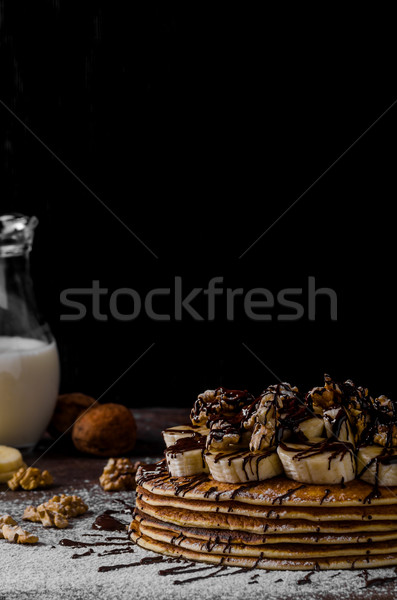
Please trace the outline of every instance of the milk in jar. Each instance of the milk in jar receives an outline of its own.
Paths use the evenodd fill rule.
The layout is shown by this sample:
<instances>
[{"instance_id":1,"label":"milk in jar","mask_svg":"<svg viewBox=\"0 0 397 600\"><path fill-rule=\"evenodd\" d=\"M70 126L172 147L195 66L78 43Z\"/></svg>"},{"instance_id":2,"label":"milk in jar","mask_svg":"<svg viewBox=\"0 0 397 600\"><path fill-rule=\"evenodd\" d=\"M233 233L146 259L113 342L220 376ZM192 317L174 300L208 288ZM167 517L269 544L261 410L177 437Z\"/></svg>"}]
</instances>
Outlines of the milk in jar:
<instances>
[{"instance_id":1,"label":"milk in jar","mask_svg":"<svg viewBox=\"0 0 397 600\"><path fill-rule=\"evenodd\" d=\"M23 448L33 446L45 430L52 415L59 385L59 364L57 348L55 342L47 343L39 340L17 337L0 337L0 444Z\"/></svg>"},{"instance_id":2,"label":"milk in jar","mask_svg":"<svg viewBox=\"0 0 397 600\"><path fill-rule=\"evenodd\" d=\"M34 230L38 222L36 218L31 218L16 214L0 215L0 444L26 449L32 449L44 433L53 413L58 393L60 370L57 346L49 327L37 309L30 272L29 254L32 248Z\"/></svg>"}]
</instances>

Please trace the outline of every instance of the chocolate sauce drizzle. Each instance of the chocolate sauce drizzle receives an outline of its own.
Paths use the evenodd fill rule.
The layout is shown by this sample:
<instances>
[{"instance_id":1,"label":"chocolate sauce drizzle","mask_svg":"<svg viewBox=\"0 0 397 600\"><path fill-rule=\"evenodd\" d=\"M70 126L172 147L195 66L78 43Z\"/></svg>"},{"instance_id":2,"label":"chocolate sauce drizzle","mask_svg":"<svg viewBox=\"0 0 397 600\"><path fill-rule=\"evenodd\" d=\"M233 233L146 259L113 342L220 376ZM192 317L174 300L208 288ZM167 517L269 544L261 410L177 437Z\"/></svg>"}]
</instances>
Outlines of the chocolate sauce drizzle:
<instances>
[{"instance_id":1,"label":"chocolate sauce drizzle","mask_svg":"<svg viewBox=\"0 0 397 600\"><path fill-rule=\"evenodd\" d=\"M205 475L199 475L195 476L190 476L186 482L182 483L175 483L175 496L181 495L183 498L186 494L186 493L192 490L204 482L209 481L209 477Z\"/></svg>"},{"instance_id":2,"label":"chocolate sauce drizzle","mask_svg":"<svg viewBox=\"0 0 397 600\"><path fill-rule=\"evenodd\" d=\"M168 447L165 451L166 456L170 458L174 458L183 453L187 451L192 450L200 449L204 452L206 440L206 436L201 436L183 437L178 439L175 443Z\"/></svg>"},{"instance_id":3,"label":"chocolate sauce drizzle","mask_svg":"<svg viewBox=\"0 0 397 600\"><path fill-rule=\"evenodd\" d=\"M132 563L114 565L106 566L102 566L98 568L98 572L106 572L130 567L150 564L154 564L158 563L163 562L163 557L162 556L158 557L143 557L140 561Z\"/></svg>"},{"instance_id":4,"label":"chocolate sauce drizzle","mask_svg":"<svg viewBox=\"0 0 397 600\"><path fill-rule=\"evenodd\" d=\"M159 479L162 481L164 481L171 478L167 469L166 462L165 458L157 463L153 464L146 464L138 468L136 479L137 485L140 486L144 483Z\"/></svg>"},{"instance_id":5,"label":"chocolate sauce drizzle","mask_svg":"<svg viewBox=\"0 0 397 600\"><path fill-rule=\"evenodd\" d=\"M110 531L126 531L126 524L111 516L115 511L111 510L107 510L101 514L97 517L92 525L92 529Z\"/></svg>"},{"instance_id":6,"label":"chocolate sauce drizzle","mask_svg":"<svg viewBox=\"0 0 397 600\"><path fill-rule=\"evenodd\" d=\"M230 466L234 460L243 458L242 464L242 468L247 481L249 481L252 473L256 473L256 479L259 480L259 470L261 461L265 459L272 454L273 454L274 450L266 450L265 452L252 454L252 453L245 449L229 453L226 455L222 452L215 455L214 462L216 463L223 459L227 461L228 465ZM250 472L246 471L249 466ZM252 483L258 483L256 481Z\"/></svg>"},{"instance_id":7,"label":"chocolate sauce drizzle","mask_svg":"<svg viewBox=\"0 0 397 600\"><path fill-rule=\"evenodd\" d=\"M89 549L88 551L80 554L76 553L71 556L72 559L77 559L79 558L88 556L94 553L93 549Z\"/></svg>"},{"instance_id":8,"label":"chocolate sauce drizzle","mask_svg":"<svg viewBox=\"0 0 397 600\"><path fill-rule=\"evenodd\" d=\"M315 570L313 570L306 574L303 578L298 580L297 583L299 585L311 584L312 583L311 578L315 573Z\"/></svg>"},{"instance_id":9,"label":"chocolate sauce drizzle","mask_svg":"<svg viewBox=\"0 0 397 600\"><path fill-rule=\"evenodd\" d=\"M331 490L330 489L326 489L324 495L320 501L320 504L321 506L331 492Z\"/></svg>"},{"instance_id":10,"label":"chocolate sauce drizzle","mask_svg":"<svg viewBox=\"0 0 397 600\"><path fill-rule=\"evenodd\" d=\"M393 449L387 448L389 447L384 447L382 451L378 456L371 459L363 468L357 476L359 479L363 473L372 467L372 465L375 465L375 482L372 491L364 498L363 503L371 504L372 499L375 499L381 497L381 492L379 488L379 470L381 465L386 465L397 464L397 454L393 454Z\"/></svg>"},{"instance_id":11,"label":"chocolate sauce drizzle","mask_svg":"<svg viewBox=\"0 0 397 600\"><path fill-rule=\"evenodd\" d=\"M369 579L369 574L367 570L368 569L364 569L362 573L360 573L360 576L363 577L365 584L364 588L366 588L385 585L389 583L391 583L397 581L397 577L395 576L386 577L380 578L375 578Z\"/></svg>"},{"instance_id":12,"label":"chocolate sauce drizzle","mask_svg":"<svg viewBox=\"0 0 397 600\"><path fill-rule=\"evenodd\" d=\"M230 496L230 499L233 500L235 499L237 495L246 490L251 488L252 487L258 483L256 482L252 482L249 484L240 486L234 490Z\"/></svg>"},{"instance_id":13,"label":"chocolate sauce drizzle","mask_svg":"<svg viewBox=\"0 0 397 600\"><path fill-rule=\"evenodd\" d=\"M129 539L124 542L119 544L115 544L114 542L105 541L91 542L85 542L72 540L67 538L64 538L59 541L59 545L74 548L85 548L95 546L122 546L128 544L133 544Z\"/></svg>"},{"instance_id":14,"label":"chocolate sauce drizzle","mask_svg":"<svg viewBox=\"0 0 397 600\"><path fill-rule=\"evenodd\" d=\"M284 500L288 498L292 495L297 491L306 487L307 487L305 483L295 488L292 488L286 492L286 493L275 498L272 502L273 505L277 503L278 502L280 506Z\"/></svg>"},{"instance_id":15,"label":"chocolate sauce drizzle","mask_svg":"<svg viewBox=\"0 0 397 600\"><path fill-rule=\"evenodd\" d=\"M345 455L349 452L351 457L352 462L354 465L354 445L348 442L340 442L330 438L323 441L314 443L306 442L307 448L301 450L295 453L292 460L300 461L323 453L324 452L330 452L328 460L328 470L330 470L332 461L338 458L342 460ZM280 442L280 447L286 451L292 451L285 442Z\"/></svg>"},{"instance_id":16,"label":"chocolate sauce drizzle","mask_svg":"<svg viewBox=\"0 0 397 600\"><path fill-rule=\"evenodd\" d=\"M214 494L215 498L216 501L220 501L219 500L218 488L214 486L212 487L210 487L203 495L204 498L208 499L211 495L212 494Z\"/></svg>"}]
</instances>

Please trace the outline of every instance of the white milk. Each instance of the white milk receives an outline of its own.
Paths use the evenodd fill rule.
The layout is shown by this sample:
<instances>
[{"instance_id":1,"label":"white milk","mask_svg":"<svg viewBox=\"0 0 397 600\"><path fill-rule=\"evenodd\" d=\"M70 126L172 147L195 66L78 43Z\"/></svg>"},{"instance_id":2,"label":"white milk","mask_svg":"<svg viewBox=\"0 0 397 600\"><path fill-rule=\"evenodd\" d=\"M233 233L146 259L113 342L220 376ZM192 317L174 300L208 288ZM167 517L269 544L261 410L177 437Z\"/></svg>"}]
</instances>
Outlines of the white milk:
<instances>
[{"instance_id":1,"label":"white milk","mask_svg":"<svg viewBox=\"0 0 397 600\"><path fill-rule=\"evenodd\" d=\"M17 337L0 337L0 444L8 445L21 448L34 446L38 441L45 430L51 418L57 398L59 383L59 359L55 341L49 344L39 340Z\"/></svg>"}]
</instances>

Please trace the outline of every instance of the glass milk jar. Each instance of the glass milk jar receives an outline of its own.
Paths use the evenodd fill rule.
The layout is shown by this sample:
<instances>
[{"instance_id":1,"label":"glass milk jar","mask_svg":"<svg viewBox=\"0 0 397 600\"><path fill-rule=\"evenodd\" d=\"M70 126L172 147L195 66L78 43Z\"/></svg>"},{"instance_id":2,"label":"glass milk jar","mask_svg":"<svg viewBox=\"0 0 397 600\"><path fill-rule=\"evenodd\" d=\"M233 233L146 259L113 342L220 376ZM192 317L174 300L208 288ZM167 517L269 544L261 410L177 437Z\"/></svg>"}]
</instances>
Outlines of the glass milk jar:
<instances>
[{"instance_id":1,"label":"glass milk jar","mask_svg":"<svg viewBox=\"0 0 397 600\"><path fill-rule=\"evenodd\" d=\"M30 218L19 214L0 215L0 444L26 449L32 449L43 434L51 418L57 398L60 372L58 353L56 343L47 324L41 318L37 310L30 273L29 256L33 242L34 230L39 221L34 217Z\"/></svg>"}]
</instances>

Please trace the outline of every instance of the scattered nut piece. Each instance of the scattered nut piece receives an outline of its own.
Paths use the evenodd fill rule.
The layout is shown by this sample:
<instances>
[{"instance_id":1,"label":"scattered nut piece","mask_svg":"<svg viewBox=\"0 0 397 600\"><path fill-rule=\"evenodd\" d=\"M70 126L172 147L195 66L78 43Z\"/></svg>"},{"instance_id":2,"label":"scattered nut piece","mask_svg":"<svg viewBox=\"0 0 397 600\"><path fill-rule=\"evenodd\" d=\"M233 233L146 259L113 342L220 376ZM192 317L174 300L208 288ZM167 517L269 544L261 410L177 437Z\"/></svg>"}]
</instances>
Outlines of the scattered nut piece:
<instances>
[{"instance_id":1,"label":"scattered nut piece","mask_svg":"<svg viewBox=\"0 0 397 600\"><path fill-rule=\"evenodd\" d=\"M46 469L42 472L36 468L30 467L26 469L22 467L18 470L8 482L8 485L10 489L15 491L20 487L25 490L32 490L41 487L47 487L53 483L53 479L50 473Z\"/></svg>"},{"instance_id":2,"label":"scattered nut piece","mask_svg":"<svg viewBox=\"0 0 397 600\"><path fill-rule=\"evenodd\" d=\"M0 514L0 530L2 526L6 524L9 525L15 525L17 524L15 520L8 514Z\"/></svg>"},{"instance_id":3,"label":"scattered nut piece","mask_svg":"<svg viewBox=\"0 0 397 600\"><path fill-rule=\"evenodd\" d=\"M85 513L88 509L87 505L83 502L81 498L75 495L69 496L64 494L55 496L48 501L42 504L37 507L31 506L26 507L22 519L34 522L40 522L46 527L51 527L64 528L68 526L68 518L74 517Z\"/></svg>"},{"instance_id":4,"label":"scattered nut piece","mask_svg":"<svg viewBox=\"0 0 397 600\"><path fill-rule=\"evenodd\" d=\"M68 526L68 522L67 518L60 513L55 511L47 509L40 505L37 510L40 520L44 527L52 527L54 526L58 528L65 528Z\"/></svg>"},{"instance_id":5,"label":"scattered nut piece","mask_svg":"<svg viewBox=\"0 0 397 600\"><path fill-rule=\"evenodd\" d=\"M24 513L22 518L23 520L27 520L33 522L39 522L41 521L37 508L31 505L30 505L25 508Z\"/></svg>"},{"instance_id":6,"label":"scattered nut piece","mask_svg":"<svg viewBox=\"0 0 397 600\"><path fill-rule=\"evenodd\" d=\"M219 416L226 417L231 417L237 414L243 409L255 401L255 398L246 390L231 390L221 387L214 390L207 390L198 396L190 415L191 421L193 425L204 426L207 422L212 420Z\"/></svg>"},{"instance_id":7,"label":"scattered nut piece","mask_svg":"<svg viewBox=\"0 0 397 600\"><path fill-rule=\"evenodd\" d=\"M70 496L64 494L54 496L45 503L39 506L38 511L42 507L59 513L68 518L78 516L84 513L88 510L88 507L79 496L74 495Z\"/></svg>"},{"instance_id":8,"label":"scattered nut piece","mask_svg":"<svg viewBox=\"0 0 397 600\"><path fill-rule=\"evenodd\" d=\"M18 525L12 525L4 524L1 529L2 537L8 541L12 543L27 544L33 544L38 542L38 537L24 530Z\"/></svg>"},{"instance_id":9,"label":"scattered nut piece","mask_svg":"<svg viewBox=\"0 0 397 600\"><path fill-rule=\"evenodd\" d=\"M105 466L102 474L99 479L102 488L106 491L134 490L136 486L135 481L135 475L137 470L141 463L137 460L134 464L129 458L110 458Z\"/></svg>"}]
</instances>

